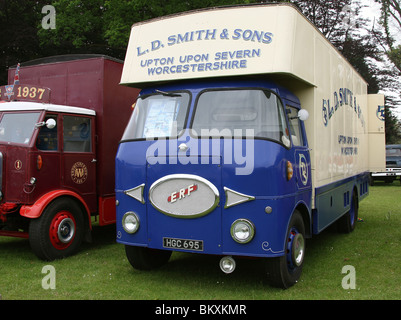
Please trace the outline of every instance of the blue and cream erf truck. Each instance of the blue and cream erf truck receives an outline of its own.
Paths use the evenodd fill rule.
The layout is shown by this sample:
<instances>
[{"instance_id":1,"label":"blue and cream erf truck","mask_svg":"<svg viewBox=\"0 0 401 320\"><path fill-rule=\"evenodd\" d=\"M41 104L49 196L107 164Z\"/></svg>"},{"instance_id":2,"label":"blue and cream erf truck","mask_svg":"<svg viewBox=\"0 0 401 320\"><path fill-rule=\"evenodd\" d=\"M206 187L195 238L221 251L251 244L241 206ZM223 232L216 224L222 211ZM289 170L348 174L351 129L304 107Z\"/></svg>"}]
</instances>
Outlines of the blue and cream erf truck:
<instances>
[{"instance_id":1,"label":"blue and cream erf truck","mask_svg":"<svg viewBox=\"0 0 401 320\"><path fill-rule=\"evenodd\" d=\"M147 270L163 265L174 251L219 255L221 269L228 274L236 268L235 257L257 257L265 262L271 284L286 288L297 282L301 274L305 255L305 240L336 223L341 231L350 232L355 228L359 203L368 193L368 180L371 167L376 171L385 168L384 132L372 125L377 107L368 103L367 84L355 70L310 22L293 6L286 4L254 5L216 8L189 12L147 21L133 25L120 83L142 89L120 143L116 158L117 241L125 245L127 257L134 268ZM374 152L369 146L374 141Z\"/></svg>"}]
</instances>

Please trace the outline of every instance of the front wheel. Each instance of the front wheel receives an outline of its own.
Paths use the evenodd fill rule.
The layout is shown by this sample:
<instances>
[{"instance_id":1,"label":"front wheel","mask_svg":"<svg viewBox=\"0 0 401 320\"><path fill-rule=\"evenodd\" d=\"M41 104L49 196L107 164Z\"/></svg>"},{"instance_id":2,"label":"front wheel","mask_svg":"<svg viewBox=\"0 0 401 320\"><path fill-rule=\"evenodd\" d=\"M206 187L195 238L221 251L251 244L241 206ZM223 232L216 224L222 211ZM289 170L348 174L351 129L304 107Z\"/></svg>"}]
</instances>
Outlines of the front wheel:
<instances>
[{"instance_id":1,"label":"front wheel","mask_svg":"<svg viewBox=\"0 0 401 320\"><path fill-rule=\"evenodd\" d=\"M162 266L167 263L170 258L172 253L171 251L151 249L144 247L140 247L125 245L125 249L127 258L133 268L140 270L151 270Z\"/></svg>"},{"instance_id":2,"label":"front wheel","mask_svg":"<svg viewBox=\"0 0 401 320\"><path fill-rule=\"evenodd\" d=\"M84 233L84 227L83 212L77 203L67 198L55 200L47 206L40 217L31 221L29 228L29 239L32 250L41 259L49 261L66 257L75 253L81 245Z\"/></svg>"},{"instance_id":3,"label":"front wheel","mask_svg":"<svg viewBox=\"0 0 401 320\"><path fill-rule=\"evenodd\" d=\"M298 281L302 273L302 271L305 253L305 229L303 219L299 212L295 211L290 221L287 232L285 251L285 255L275 258L266 259L266 269L269 281L271 285L285 289L290 287Z\"/></svg>"}]
</instances>

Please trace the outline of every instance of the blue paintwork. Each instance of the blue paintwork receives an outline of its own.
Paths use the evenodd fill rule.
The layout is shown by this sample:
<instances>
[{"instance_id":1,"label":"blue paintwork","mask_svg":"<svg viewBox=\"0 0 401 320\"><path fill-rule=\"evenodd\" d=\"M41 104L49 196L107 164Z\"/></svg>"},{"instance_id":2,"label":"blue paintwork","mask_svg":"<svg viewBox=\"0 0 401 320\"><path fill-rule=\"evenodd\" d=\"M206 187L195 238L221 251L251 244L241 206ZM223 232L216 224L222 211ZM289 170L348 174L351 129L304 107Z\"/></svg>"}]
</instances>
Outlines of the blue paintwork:
<instances>
[{"instance_id":1,"label":"blue paintwork","mask_svg":"<svg viewBox=\"0 0 401 320\"><path fill-rule=\"evenodd\" d=\"M368 195L369 172L365 172L345 179L340 180L330 184L316 188L315 195L316 209L313 210L313 233L318 234L337 220L344 214L349 211L353 194L355 189L359 202Z\"/></svg>"},{"instance_id":2,"label":"blue paintwork","mask_svg":"<svg viewBox=\"0 0 401 320\"><path fill-rule=\"evenodd\" d=\"M223 151L224 143L233 143L233 139L221 139L220 153L212 154L211 147L208 155L220 160L209 164L178 164L147 164L146 159L146 150L154 141L143 140L120 142L116 160L116 200L120 203L117 207L117 241L124 244L162 249L163 237L200 240L204 241L204 253L211 254L269 257L283 255L285 246L288 224L295 209L301 205L306 208L306 229L319 233L321 228L312 229L312 192L310 159L308 146L287 148L280 143L262 139L254 139L254 169L251 175L235 175L236 165L225 164ZM180 219L165 215L156 210L149 202L149 187L157 180L164 176L179 173L194 174L209 180L218 189L220 196L219 206L207 215L193 219ZM226 81L222 82L198 82L160 86L143 90L141 95L152 94L155 90L170 91L186 90L192 94L186 129L191 122L198 94L205 89L216 88L265 88L276 92L286 105L289 101L293 107L301 108L298 98L286 89L268 81ZM256 231L254 239L247 244L237 244L230 235L231 224L240 217L251 220L255 226ZM224 209L225 199L224 187L255 197L255 200ZM138 232L133 235L126 234L121 225L122 217L126 211L134 211L139 217L141 224ZM177 139L167 140L167 154L169 146L175 147L183 142L202 143L201 139L191 137L188 129ZM139 186L145 182L144 197L144 204L124 194L123 191ZM306 185L301 182L299 163L301 157L305 158L308 169L308 179ZM294 176L289 182L286 177L286 164L288 160L293 164ZM322 188L318 194L318 204L328 204L324 194L330 194L330 187L327 192ZM319 222L318 214L314 215L316 225L325 225L327 221ZM345 190L333 188L343 198ZM268 205L273 209L269 214L264 211ZM347 205L339 211L344 214ZM302 124L303 134L306 142L306 135ZM240 141L245 149L245 139ZM347 191L351 186L345 181Z\"/></svg>"}]
</instances>

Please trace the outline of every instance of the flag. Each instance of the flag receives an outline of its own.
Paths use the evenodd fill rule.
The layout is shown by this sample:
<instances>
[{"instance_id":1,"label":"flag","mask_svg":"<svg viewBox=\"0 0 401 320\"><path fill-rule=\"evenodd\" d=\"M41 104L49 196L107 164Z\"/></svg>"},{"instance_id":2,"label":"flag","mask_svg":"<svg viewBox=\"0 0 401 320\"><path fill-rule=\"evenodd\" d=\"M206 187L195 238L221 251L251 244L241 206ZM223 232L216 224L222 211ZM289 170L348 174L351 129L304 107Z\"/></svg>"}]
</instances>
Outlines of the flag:
<instances>
[{"instance_id":1,"label":"flag","mask_svg":"<svg viewBox=\"0 0 401 320\"><path fill-rule=\"evenodd\" d=\"M19 75L20 63L18 63L15 73L14 81L14 85L19 85Z\"/></svg>"}]
</instances>

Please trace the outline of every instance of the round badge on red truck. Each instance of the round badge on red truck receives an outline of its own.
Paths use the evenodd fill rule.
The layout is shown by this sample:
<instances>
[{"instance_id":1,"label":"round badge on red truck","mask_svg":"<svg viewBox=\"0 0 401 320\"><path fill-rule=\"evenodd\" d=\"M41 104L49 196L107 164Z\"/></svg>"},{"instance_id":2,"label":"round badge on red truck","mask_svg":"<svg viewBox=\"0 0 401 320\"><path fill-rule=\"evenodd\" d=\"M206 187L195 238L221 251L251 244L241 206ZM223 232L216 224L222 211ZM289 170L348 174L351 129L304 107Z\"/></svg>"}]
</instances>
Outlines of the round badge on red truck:
<instances>
[{"instance_id":1,"label":"round badge on red truck","mask_svg":"<svg viewBox=\"0 0 401 320\"><path fill-rule=\"evenodd\" d=\"M211 182L197 175L183 174L172 174L164 177L156 181L151 185L149 193L150 201L154 208L164 214L179 218L195 218L203 216L213 211L217 206L219 202L219 191Z\"/></svg>"},{"instance_id":2,"label":"round badge on red truck","mask_svg":"<svg viewBox=\"0 0 401 320\"><path fill-rule=\"evenodd\" d=\"M88 176L88 170L85 164L81 162L75 162L71 169L71 178L75 184L83 184L86 180Z\"/></svg>"}]
</instances>

